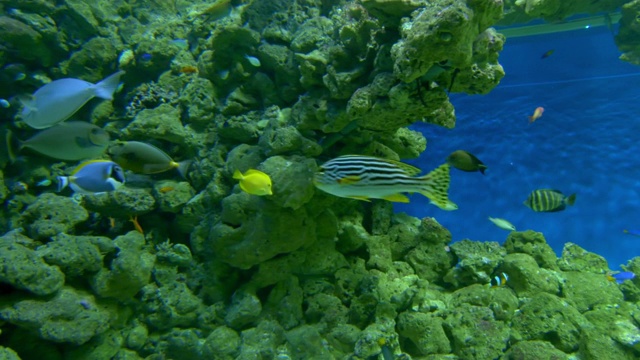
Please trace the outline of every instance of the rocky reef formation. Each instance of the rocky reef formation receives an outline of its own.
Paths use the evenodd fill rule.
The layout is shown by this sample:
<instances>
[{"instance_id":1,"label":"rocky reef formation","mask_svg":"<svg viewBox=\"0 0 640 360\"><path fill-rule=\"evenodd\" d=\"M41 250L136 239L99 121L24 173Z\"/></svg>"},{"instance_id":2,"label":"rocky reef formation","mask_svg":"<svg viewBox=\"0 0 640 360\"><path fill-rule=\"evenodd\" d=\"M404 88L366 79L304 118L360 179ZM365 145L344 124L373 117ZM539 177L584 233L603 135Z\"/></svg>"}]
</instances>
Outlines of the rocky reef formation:
<instances>
[{"instance_id":1,"label":"rocky reef formation","mask_svg":"<svg viewBox=\"0 0 640 360\"><path fill-rule=\"evenodd\" d=\"M640 351L637 312L638 278L619 285L607 279L608 266L602 258L570 243L558 260L541 235L532 231L511 233L504 244L466 240L451 244L451 235L432 218L418 219L395 213L388 202L365 203L317 192L311 180L320 163L344 153L360 153L394 159L416 157L427 147L424 135L405 127L419 120L452 128L456 117L447 93L486 94L494 88L505 73L497 60L505 39L491 27L503 17L502 0L239 1L113 1L95 2L34 0L3 2L6 14L0 18L0 94L12 105L1 114L17 133L30 133L18 115L16 93L28 93L55 78L72 77L94 82L119 69L125 70L122 89L113 102L92 102L75 116L103 127L113 139L145 141L163 148L176 160L193 160L184 179L176 172L130 179L124 188L109 193L76 197L53 193L47 182L78 165L31 155L13 164L2 158L0 236L0 350L7 359L254 359L263 358L294 359L449 358L636 358ZM257 197L240 190L231 174L257 168L273 180L273 196ZM490 279L503 273L510 277L505 286L489 287ZM636 258L628 264L628 271L640 271Z\"/></svg>"}]
</instances>

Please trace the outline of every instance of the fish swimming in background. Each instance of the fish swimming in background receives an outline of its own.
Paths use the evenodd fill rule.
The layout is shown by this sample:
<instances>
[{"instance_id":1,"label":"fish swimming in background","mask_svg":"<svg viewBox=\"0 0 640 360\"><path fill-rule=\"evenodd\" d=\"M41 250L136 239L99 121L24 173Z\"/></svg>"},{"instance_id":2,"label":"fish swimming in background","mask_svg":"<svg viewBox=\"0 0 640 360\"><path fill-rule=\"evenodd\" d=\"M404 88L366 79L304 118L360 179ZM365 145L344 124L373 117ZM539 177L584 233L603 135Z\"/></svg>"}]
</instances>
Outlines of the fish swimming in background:
<instances>
[{"instance_id":1,"label":"fish swimming in background","mask_svg":"<svg viewBox=\"0 0 640 360\"><path fill-rule=\"evenodd\" d=\"M524 202L526 206L537 212L555 212L564 210L567 205L573 205L576 198L576 194L573 194L567 197L561 191L550 189L539 189L532 192Z\"/></svg>"},{"instance_id":2,"label":"fish swimming in background","mask_svg":"<svg viewBox=\"0 0 640 360\"><path fill-rule=\"evenodd\" d=\"M537 107L534 112L533 115L529 116L528 115L529 123L533 123L534 122L543 115L544 109L543 107Z\"/></svg>"},{"instance_id":3,"label":"fish swimming in background","mask_svg":"<svg viewBox=\"0 0 640 360\"><path fill-rule=\"evenodd\" d=\"M555 49L551 49L547 51L541 56L541 59L543 59L547 58L552 55L555 51Z\"/></svg>"},{"instance_id":4,"label":"fish swimming in background","mask_svg":"<svg viewBox=\"0 0 640 360\"><path fill-rule=\"evenodd\" d=\"M57 124L40 132L28 139L23 141L16 138L10 130L7 131L6 138L8 150L8 154L11 161L15 161L17 153L26 147L39 153L56 159L72 161L97 157L104 153L110 141L110 137L108 133L99 127L88 122L76 121L72 121Z\"/></svg>"},{"instance_id":5,"label":"fish swimming in background","mask_svg":"<svg viewBox=\"0 0 640 360\"><path fill-rule=\"evenodd\" d=\"M59 79L51 82L41 87L32 95L22 100L24 107L22 114L22 120L28 125L36 129L44 129L66 120L70 117L92 98L97 97L108 100L112 100L113 94L117 88L124 71L119 71L114 74L95 84L80 79L68 78Z\"/></svg>"},{"instance_id":6,"label":"fish swimming in background","mask_svg":"<svg viewBox=\"0 0 640 360\"><path fill-rule=\"evenodd\" d=\"M489 217L488 219L498 227L502 229L512 231L516 231L516 227L508 221L504 219L499 218L495 218Z\"/></svg>"},{"instance_id":7,"label":"fish swimming in background","mask_svg":"<svg viewBox=\"0 0 640 360\"><path fill-rule=\"evenodd\" d=\"M123 170L119 165L111 161L103 160L92 160L83 163L76 167L70 176L58 176L58 192L68 186L75 192L85 194L96 194L113 191L117 189L125 183L125 178Z\"/></svg>"},{"instance_id":8,"label":"fish swimming in background","mask_svg":"<svg viewBox=\"0 0 640 360\"><path fill-rule=\"evenodd\" d=\"M487 285L488 287L493 288L501 287L505 286L509 279L508 275L506 273L502 272L502 273L492 279L491 280Z\"/></svg>"},{"instance_id":9,"label":"fish swimming in background","mask_svg":"<svg viewBox=\"0 0 640 360\"><path fill-rule=\"evenodd\" d=\"M424 176L416 177L422 171L418 168L401 162L369 156L357 155L344 155L324 163L314 177L314 185L321 190L336 196L367 201L373 198L382 199L394 202L408 203L409 199L401 193L412 193L417 192L429 198L433 204L444 210L457 210L457 205L449 200L447 194L450 182L449 165L444 164Z\"/></svg>"},{"instance_id":10,"label":"fish swimming in background","mask_svg":"<svg viewBox=\"0 0 640 360\"><path fill-rule=\"evenodd\" d=\"M636 275L632 272L626 271L625 272L621 272L614 274L608 274L606 278L610 281L614 281L619 284L621 284L625 281L634 279Z\"/></svg>"},{"instance_id":11,"label":"fish swimming in background","mask_svg":"<svg viewBox=\"0 0 640 360\"><path fill-rule=\"evenodd\" d=\"M484 175L487 166L482 163L477 157L470 153L466 151L462 150L457 150L452 153L448 156L446 160L448 164L460 170L468 172L474 172L478 171Z\"/></svg>"},{"instance_id":12,"label":"fish swimming in background","mask_svg":"<svg viewBox=\"0 0 640 360\"><path fill-rule=\"evenodd\" d=\"M140 174L154 174L164 172L173 169L177 169L181 176L185 177L187 171L191 161L187 160L179 162L174 161L170 156L160 149L152 145L143 142L135 141L122 141L110 146L107 151L111 158L124 169Z\"/></svg>"},{"instance_id":13,"label":"fish swimming in background","mask_svg":"<svg viewBox=\"0 0 640 360\"><path fill-rule=\"evenodd\" d=\"M252 169L247 170L243 175L239 170L236 169L233 175L233 178L239 181L240 188L244 191L249 194L260 196L268 195L272 195L272 182L269 176L265 173L258 170Z\"/></svg>"},{"instance_id":14,"label":"fish swimming in background","mask_svg":"<svg viewBox=\"0 0 640 360\"><path fill-rule=\"evenodd\" d=\"M624 228L623 233L631 235L640 237L640 230L629 230L625 229Z\"/></svg>"}]
</instances>

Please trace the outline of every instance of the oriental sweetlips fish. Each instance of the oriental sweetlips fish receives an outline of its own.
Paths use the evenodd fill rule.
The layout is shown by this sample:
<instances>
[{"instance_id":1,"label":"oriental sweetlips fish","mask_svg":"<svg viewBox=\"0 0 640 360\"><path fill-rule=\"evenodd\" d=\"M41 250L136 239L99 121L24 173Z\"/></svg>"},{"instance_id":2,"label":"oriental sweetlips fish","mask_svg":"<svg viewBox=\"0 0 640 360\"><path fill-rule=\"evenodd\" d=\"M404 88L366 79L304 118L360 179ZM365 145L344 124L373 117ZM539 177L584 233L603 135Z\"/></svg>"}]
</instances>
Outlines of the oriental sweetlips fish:
<instances>
[{"instance_id":1,"label":"oriental sweetlips fish","mask_svg":"<svg viewBox=\"0 0 640 360\"><path fill-rule=\"evenodd\" d=\"M314 185L321 190L336 196L367 201L373 198L382 199L394 202L408 203L409 199L401 193L412 193L417 192L429 198L433 204L445 210L454 210L458 207L449 200L447 194L450 181L450 169L448 164L443 164L426 175L420 177L416 176L422 172L420 169L401 162L369 156L355 155L345 155L331 160L321 165L319 170L314 177Z\"/></svg>"},{"instance_id":2,"label":"oriental sweetlips fish","mask_svg":"<svg viewBox=\"0 0 640 360\"><path fill-rule=\"evenodd\" d=\"M566 197L561 191L550 189L539 189L532 192L524 202L525 205L537 212L555 212L564 210L567 205L573 205L576 198L576 193Z\"/></svg>"}]
</instances>

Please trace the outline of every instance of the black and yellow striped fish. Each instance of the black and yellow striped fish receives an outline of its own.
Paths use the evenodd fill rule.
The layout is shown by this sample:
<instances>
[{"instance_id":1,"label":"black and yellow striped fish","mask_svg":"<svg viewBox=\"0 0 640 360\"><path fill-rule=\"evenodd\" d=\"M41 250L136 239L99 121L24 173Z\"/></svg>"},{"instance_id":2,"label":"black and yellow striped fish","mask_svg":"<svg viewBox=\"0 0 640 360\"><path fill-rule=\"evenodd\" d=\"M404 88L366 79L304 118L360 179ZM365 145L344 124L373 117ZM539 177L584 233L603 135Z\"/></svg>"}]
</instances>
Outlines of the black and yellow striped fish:
<instances>
[{"instance_id":1,"label":"black and yellow striped fish","mask_svg":"<svg viewBox=\"0 0 640 360\"><path fill-rule=\"evenodd\" d=\"M539 189L532 192L524 202L525 205L537 212L555 212L564 210L567 205L573 205L576 198L576 194L573 194L567 197L561 191L550 189Z\"/></svg>"},{"instance_id":2,"label":"black and yellow striped fish","mask_svg":"<svg viewBox=\"0 0 640 360\"><path fill-rule=\"evenodd\" d=\"M421 171L420 169L401 162L368 156L356 155L346 155L331 160L323 164L315 175L314 184L317 188L336 196L368 201L371 197L396 202L408 203L409 199L401 193L412 193L417 192L429 198L433 204L445 210L457 210L457 205L449 200L447 194L450 182L449 165L443 164L428 174L420 177L416 177Z\"/></svg>"}]
</instances>

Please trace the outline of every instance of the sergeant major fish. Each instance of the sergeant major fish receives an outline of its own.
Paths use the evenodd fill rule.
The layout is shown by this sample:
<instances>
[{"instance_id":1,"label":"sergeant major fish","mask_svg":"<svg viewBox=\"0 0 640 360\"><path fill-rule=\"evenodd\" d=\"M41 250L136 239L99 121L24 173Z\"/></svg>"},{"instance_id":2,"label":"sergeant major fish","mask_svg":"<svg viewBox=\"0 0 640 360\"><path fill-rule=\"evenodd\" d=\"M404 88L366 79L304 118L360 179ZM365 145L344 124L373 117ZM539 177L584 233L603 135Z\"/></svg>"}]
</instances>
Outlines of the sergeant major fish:
<instances>
[{"instance_id":1,"label":"sergeant major fish","mask_svg":"<svg viewBox=\"0 0 640 360\"><path fill-rule=\"evenodd\" d=\"M567 205L573 205L576 198L576 194L573 194L567 197L561 191L550 189L539 189L532 192L524 202L526 206L537 212L555 212L564 210Z\"/></svg>"},{"instance_id":2,"label":"sergeant major fish","mask_svg":"<svg viewBox=\"0 0 640 360\"><path fill-rule=\"evenodd\" d=\"M426 175L419 177L420 169L401 162L368 156L358 155L345 155L331 160L321 165L319 170L314 177L314 185L321 190L336 196L367 201L372 198L382 199L394 202L408 203L409 199L401 193L412 193L417 192L429 198L433 204L445 210L454 210L458 207L449 200L447 194L450 182L449 165L443 164Z\"/></svg>"},{"instance_id":3,"label":"sergeant major fish","mask_svg":"<svg viewBox=\"0 0 640 360\"><path fill-rule=\"evenodd\" d=\"M118 71L96 84L91 83L80 79L68 78L59 79L51 82L41 87L32 95L22 100L24 107L22 114L22 120L28 125L36 129L42 129L50 127L55 124L66 120L76 112L85 104L94 97L111 100L115 91L119 84L120 78L124 73L124 71Z\"/></svg>"},{"instance_id":4,"label":"sergeant major fish","mask_svg":"<svg viewBox=\"0 0 640 360\"><path fill-rule=\"evenodd\" d=\"M103 160L94 160L84 162L74 169L70 176L58 176L58 192L68 186L75 192L85 194L95 194L112 191L117 189L125 183L125 177L122 168L117 164L111 161Z\"/></svg>"}]
</instances>

